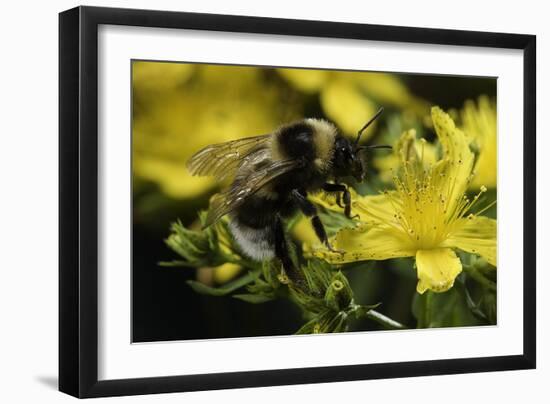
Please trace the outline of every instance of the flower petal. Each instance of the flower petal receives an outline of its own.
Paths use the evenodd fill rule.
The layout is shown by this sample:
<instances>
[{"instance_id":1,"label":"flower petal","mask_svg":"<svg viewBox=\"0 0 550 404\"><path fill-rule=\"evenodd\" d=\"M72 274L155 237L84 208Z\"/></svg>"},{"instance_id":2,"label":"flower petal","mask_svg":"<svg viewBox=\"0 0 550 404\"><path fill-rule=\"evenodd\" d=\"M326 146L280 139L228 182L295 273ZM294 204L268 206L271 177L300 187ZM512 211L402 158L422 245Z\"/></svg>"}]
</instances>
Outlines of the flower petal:
<instances>
[{"instance_id":1,"label":"flower petal","mask_svg":"<svg viewBox=\"0 0 550 404\"><path fill-rule=\"evenodd\" d=\"M392 74L386 74L378 72L339 72L335 74L341 78L346 79L353 82L361 88L370 97L383 105L389 104L407 111L411 111L420 116L426 115L429 111L428 103L414 96L400 79L398 75Z\"/></svg>"},{"instance_id":2,"label":"flower petal","mask_svg":"<svg viewBox=\"0 0 550 404\"><path fill-rule=\"evenodd\" d=\"M354 200L352 200L352 212L360 214L360 220L367 223L378 225L379 224L397 223L395 220L396 208L400 208L401 201L394 196L395 192L389 190L386 194L377 195L361 196Z\"/></svg>"},{"instance_id":3,"label":"flower petal","mask_svg":"<svg viewBox=\"0 0 550 404\"><path fill-rule=\"evenodd\" d=\"M132 63L133 74L132 76L134 91L141 92L139 91L155 92L171 90L180 86L190 78L195 70L195 66L191 64L179 63L172 63L145 61L136 61Z\"/></svg>"},{"instance_id":4,"label":"flower petal","mask_svg":"<svg viewBox=\"0 0 550 404\"><path fill-rule=\"evenodd\" d=\"M456 127L451 117L438 107L432 107L432 119L436 133L443 148L444 158L435 167L436 171L440 171L440 180L446 184L445 195L452 204L457 203L464 193L468 185L474 162L474 156L469 147L469 141L461 130ZM447 210L451 212L452 208Z\"/></svg>"},{"instance_id":5,"label":"flower petal","mask_svg":"<svg viewBox=\"0 0 550 404\"><path fill-rule=\"evenodd\" d=\"M322 89L322 88L326 83L330 76L330 72L325 70L312 70L300 69L280 68L275 70L292 85L298 89L307 93L314 93Z\"/></svg>"},{"instance_id":6,"label":"flower petal","mask_svg":"<svg viewBox=\"0 0 550 404\"><path fill-rule=\"evenodd\" d=\"M462 270L462 265L459 259L451 248L438 248L429 250L419 250L416 254L417 275L419 280L417 286L417 292L421 294L428 290L436 292L443 292L448 290L453 286L455 278Z\"/></svg>"},{"instance_id":7,"label":"flower petal","mask_svg":"<svg viewBox=\"0 0 550 404\"><path fill-rule=\"evenodd\" d=\"M339 79L330 81L322 90L321 95L321 104L326 115L340 127L345 134L355 136L357 132L376 112L376 108L372 101L365 96L358 87L353 85L353 83ZM365 130L361 139L364 141L373 135L376 121L370 127Z\"/></svg>"},{"instance_id":8,"label":"flower petal","mask_svg":"<svg viewBox=\"0 0 550 404\"><path fill-rule=\"evenodd\" d=\"M387 74L376 72L363 72L359 74L347 72L341 72L340 75L346 75L353 80L372 97L383 104L391 104L401 108L405 108L411 104L414 98L408 89L398 77L397 75L391 74Z\"/></svg>"},{"instance_id":9,"label":"flower petal","mask_svg":"<svg viewBox=\"0 0 550 404\"><path fill-rule=\"evenodd\" d=\"M165 194L173 198L196 197L211 189L215 184L213 178L199 177L193 176L181 168L183 163L169 161L168 159L149 157L134 157L134 173L137 177L156 182Z\"/></svg>"},{"instance_id":10,"label":"flower petal","mask_svg":"<svg viewBox=\"0 0 550 404\"><path fill-rule=\"evenodd\" d=\"M449 247L455 247L470 253L479 255L488 261L491 265L496 266L497 239L496 235L497 231L497 221L493 219L481 216L472 216L469 218L463 218L458 220L456 224L457 231L452 232L444 244Z\"/></svg>"},{"instance_id":11,"label":"flower petal","mask_svg":"<svg viewBox=\"0 0 550 404\"><path fill-rule=\"evenodd\" d=\"M331 241L333 247L340 251L334 252L330 251L325 248L314 250L313 253L316 257L322 258L331 263L340 264L358 261L369 260L383 260L393 258L414 256L415 252L406 248L405 240L401 239L400 234L384 227L374 227L366 230L366 225L362 225L352 229L349 228L341 229Z\"/></svg>"},{"instance_id":12,"label":"flower petal","mask_svg":"<svg viewBox=\"0 0 550 404\"><path fill-rule=\"evenodd\" d=\"M497 114L495 102L485 96L481 96L476 104L473 100L467 100L461 113L463 132L476 144L479 149L479 154L475 168L475 175L470 185L470 189L478 189L483 185L489 188L496 188L497 182Z\"/></svg>"},{"instance_id":13,"label":"flower petal","mask_svg":"<svg viewBox=\"0 0 550 404\"><path fill-rule=\"evenodd\" d=\"M312 202L321 206L326 209L337 212L341 213L343 212L343 208L337 204L337 193L331 193L322 191L317 193L308 195L308 199ZM350 193L351 200L354 201L357 199L358 195L354 188L349 187L348 190Z\"/></svg>"}]
</instances>

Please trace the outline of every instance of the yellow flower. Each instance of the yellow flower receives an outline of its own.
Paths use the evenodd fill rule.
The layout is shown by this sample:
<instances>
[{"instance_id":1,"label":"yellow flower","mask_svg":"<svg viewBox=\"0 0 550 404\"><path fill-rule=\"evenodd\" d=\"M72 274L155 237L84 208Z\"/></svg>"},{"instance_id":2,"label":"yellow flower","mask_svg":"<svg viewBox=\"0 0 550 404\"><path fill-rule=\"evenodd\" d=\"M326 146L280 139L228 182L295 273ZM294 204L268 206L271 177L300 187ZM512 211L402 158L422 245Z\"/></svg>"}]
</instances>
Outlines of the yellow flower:
<instances>
[{"instance_id":1,"label":"yellow flower","mask_svg":"<svg viewBox=\"0 0 550 404\"><path fill-rule=\"evenodd\" d=\"M331 72L327 70L302 69L284 68L277 68L277 72L293 86L306 93L315 93L321 90L328 80Z\"/></svg>"},{"instance_id":2,"label":"yellow flower","mask_svg":"<svg viewBox=\"0 0 550 404\"><path fill-rule=\"evenodd\" d=\"M171 90L185 83L191 76L195 69L194 64L161 62L143 61L135 61L132 65L133 76L132 78L135 91L144 92L155 92Z\"/></svg>"},{"instance_id":3,"label":"yellow flower","mask_svg":"<svg viewBox=\"0 0 550 404\"><path fill-rule=\"evenodd\" d=\"M465 134L479 150L479 155L474 170L475 174L470 185L473 189L483 185L492 188L496 188L497 184L497 132L496 109L495 103L490 101L488 97L483 96L478 99L478 104L470 100L466 102L460 114L462 122L462 128Z\"/></svg>"},{"instance_id":4,"label":"yellow flower","mask_svg":"<svg viewBox=\"0 0 550 404\"><path fill-rule=\"evenodd\" d=\"M363 95L358 87L352 83L339 79L329 81L321 93L321 104L328 118L339 125L344 133L355 136L360 128L376 113L376 106L371 100ZM365 130L363 137L367 140L374 132L372 126Z\"/></svg>"},{"instance_id":5,"label":"yellow flower","mask_svg":"<svg viewBox=\"0 0 550 404\"><path fill-rule=\"evenodd\" d=\"M201 65L174 63L135 62L133 66L133 173L135 177L156 183L165 195L175 198L194 198L212 189L216 183L212 177L192 177L185 167L186 161L196 152L206 145L270 132L282 122L296 118L300 115L301 105L283 95L278 85L266 80L263 69L251 67Z\"/></svg>"},{"instance_id":6,"label":"yellow flower","mask_svg":"<svg viewBox=\"0 0 550 404\"><path fill-rule=\"evenodd\" d=\"M412 95L407 88L396 75L392 74L376 72L353 72L281 68L276 71L294 87L303 92L309 94L319 93L321 105L326 116L337 124L347 136L355 136L357 132L363 125L377 110L377 103L413 112L421 116L427 113L427 107L425 102ZM364 132L362 139L366 140L375 133L376 122Z\"/></svg>"},{"instance_id":7,"label":"yellow flower","mask_svg":"<svg viewBox=\"0 0 550 404\"><path fill-rule=\"evenodd\" d=\"M360 214L361 220L357 227L340 230L332 241L334 247L342 252L332 252L325 249L316 249L314 254L335 264L366 260L382 260L401 257L415 257L418 277L417 292L424 293L427 289L440 293L451 288L457 275L462 271L462 265L454 249L482 256L492 265L496 267L496 221L472 212L481 194L486 191L485 186L471 201L465 194L469 184L474 163L474 156L469 147L468 139L455 125L451 118L438 107L433 107L431 113L436 133L443 149L443 157L433 165L427 167L411 144L411 132L405 132L400 143L401 170L394 177L396 191L387 191L380 195L360 197L353 203L353 210Z\"/></svg>"}]
</instances>

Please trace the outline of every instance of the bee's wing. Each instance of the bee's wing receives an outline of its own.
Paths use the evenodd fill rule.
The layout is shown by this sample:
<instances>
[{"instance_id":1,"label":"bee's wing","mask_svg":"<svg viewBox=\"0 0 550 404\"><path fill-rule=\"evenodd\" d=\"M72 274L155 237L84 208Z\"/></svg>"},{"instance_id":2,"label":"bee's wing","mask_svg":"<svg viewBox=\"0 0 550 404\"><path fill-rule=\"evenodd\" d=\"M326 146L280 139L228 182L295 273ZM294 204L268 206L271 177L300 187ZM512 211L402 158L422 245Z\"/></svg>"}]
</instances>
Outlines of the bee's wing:
<instances>
[{"instance_id":1,"label":"bee's wing","mask_svg":"<svg viewBox=\"0 0 550 404\"><path fill-rule=\"evenodd\" d=\"M271 138L271 134L245 138L218 144L211 145L204 148L191 157L187 164L188 169L192 175L202 176L213 175L220 181L233 176L240 165L246 162L249 155L255 151L267 147Z\"/></svg>"},{"instance_id":2,"label":"bee's wing","mask_svg":"<svg viewBox=\"0 0 550 404\"><path fill-rule=\"evenodd\" d=\"M247 198L274 179L286 173L299 166L299 161L295 160L281 160L277 161L271 161L263 167L253 171L242 177L238 178L230 188L214 196L211 201L209 210L204 227L207 227L215 222L223 216L237 208L245 202ZM263 152L251 154L251 158L257 158Z\"/></svg>"}]
</instances>

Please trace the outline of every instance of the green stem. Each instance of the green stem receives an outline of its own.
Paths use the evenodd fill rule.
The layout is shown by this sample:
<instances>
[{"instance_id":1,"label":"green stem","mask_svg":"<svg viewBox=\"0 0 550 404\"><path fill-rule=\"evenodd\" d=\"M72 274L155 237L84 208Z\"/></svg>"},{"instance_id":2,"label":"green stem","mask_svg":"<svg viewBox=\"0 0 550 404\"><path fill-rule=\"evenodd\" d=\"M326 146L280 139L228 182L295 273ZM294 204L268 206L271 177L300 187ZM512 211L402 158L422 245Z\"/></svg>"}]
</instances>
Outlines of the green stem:
<instances>
[{"instance_id":1,"label":"green stem","mask_svg":"<svg viewBox=\"0 0 550 404\"><path fill-rule=\"evenodd\" d=\"M424 309L425 309L424 314L424 326L426 327L430 327L431 321L431 311L430 309L431 305L431 301L433 296L431 291L427 291L426 294L426 299Z\"/></svg>"},{"instance_id":2,"label":"green stem","mask_svg":"<svg viewBox=\"0 0 550 404\"><path fill-rule=\"evenodd\" d=\"M390 318L375 310L371 309L366 314L367 317L373 320L386 328L391 329L402 329L406 328L404 325Z\"/></svg>"}]
</instances>

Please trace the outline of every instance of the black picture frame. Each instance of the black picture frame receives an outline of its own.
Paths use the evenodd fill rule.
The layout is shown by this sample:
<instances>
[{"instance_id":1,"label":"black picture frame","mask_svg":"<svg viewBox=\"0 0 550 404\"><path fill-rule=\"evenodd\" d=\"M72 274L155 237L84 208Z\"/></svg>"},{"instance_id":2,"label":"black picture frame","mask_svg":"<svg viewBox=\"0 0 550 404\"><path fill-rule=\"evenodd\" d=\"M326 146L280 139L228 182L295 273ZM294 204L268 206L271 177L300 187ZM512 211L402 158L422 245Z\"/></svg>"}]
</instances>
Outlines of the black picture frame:
<instances>
[{"instance_id":1,"label":"black picture frame","mask_svg":"<svg viewBox=\"0 0 550 404\"><path fill-rule=\"evenodd\" d=\"M86 7L77 7L59 14L59 232L59 387L61 391L80 398L283 385L494 371L535 368L536 364L536 194L535 129L536 123L536 36L528 35L403 27L332 22L142 10ZM518 49L523 51L524 69L523 120L524 135L524 191L523 334L523 351L522 355L325 367L304 368L98 381L98 112L98 28L100 24L201 30L382 41Z\"/></svg>"}]
</instances>

